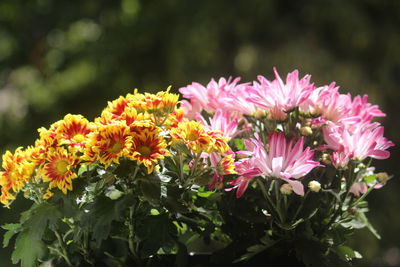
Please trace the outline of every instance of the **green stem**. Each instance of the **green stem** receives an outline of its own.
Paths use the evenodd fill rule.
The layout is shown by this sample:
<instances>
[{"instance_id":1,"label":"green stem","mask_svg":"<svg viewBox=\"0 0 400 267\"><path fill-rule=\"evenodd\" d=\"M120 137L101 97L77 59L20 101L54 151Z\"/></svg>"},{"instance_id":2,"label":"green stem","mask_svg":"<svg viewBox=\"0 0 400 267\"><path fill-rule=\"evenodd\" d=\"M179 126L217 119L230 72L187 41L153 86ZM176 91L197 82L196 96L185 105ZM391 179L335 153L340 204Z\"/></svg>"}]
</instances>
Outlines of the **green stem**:
<instances>
[{"instance_id":1,"label":"green stem","mask_svg":"<svg viewBox=\"0 0 400 267\"><path fill-rule=\"evenodd\" d=\"M351 207L354 207L358 205L361 201L365 199L368 194L374 189L374 187L376 184L368 188L368 190L359 198L353 203L349 206Z\"/></svg>"},{"instance_id":2,"label":"green stem","mask_svg":"<svg viewBox=\"0 0 400 267\"><path fill-rule=\"evenodd\" d=\"M179 151L178 150L179 163L180 175L180 180L182 184L184 180L183 160L182 153Z\"/></svg>"},{"instance_id":3,"label":"green stem","mask_svg":"<svg viewBox=\"0 0 400 267\"><path fill-rule=\"evenodd\" d=\"M279 213L277 208L275 204L269 196L264 184L260 179L256 179L256 181L262 192L265 199L266 199L267 203L270 208L271 215L273 212L274 214L274 216L281 220L281 216Z\"/></svg>"},{"instance_id":4,"label":"green stem","mask_svg":"<svg viewBox=\"0 0 400 267\"><path fill-rule=\"evenodd\" d=\"M296 211L296 212L293 218L293 222L294 220L295 222L298 215L302 209L304 205L306 199L310 191L307 191L303 198L301 203L300 205Z\"/></svg>"},{"instance_id":5,"label":"green stem","mask_svg":"<svg viewBox=\"0 0 400 267\"><path fill-rule=\"evenodd\" d=\"M275 195L277 211L278 215L282 224L285 220L285 215L284 217L285 212L281 210L281 198L282 194L281 194L279 189L279 185L278 181L274 180L273 183L274 183Z\"/></svg>"},{"instance_id":6,"label":"green stem","mask_svg":"<svg viewBox=\"0 0 400 267\"><path fill-rule=\"evenodd\" d=\"M133 256L133 258L137 261L139 258L136 252L136 248L134 240L135 236L133 222L133 218L135 214L139 204L139 200L137 200L135 204L129 208L128 228L129 232L128 243L129 250Z\"/></svg>"},{"instance_id":7,"label":"green stem","mask_svg":"<svg viewBox=\"0 0 400 267\"><path fill-rule=\"evenodd\" d=\"M63 257L67 264L67 265L72 267L73 266L69 258L68 259L68 254L65 248L64 243L61 236L58 232L57 230L53 230L54 233L57 238L59 244L61 249L61 251L57 250L62 257Z\"/></svg>"}]
</instances>

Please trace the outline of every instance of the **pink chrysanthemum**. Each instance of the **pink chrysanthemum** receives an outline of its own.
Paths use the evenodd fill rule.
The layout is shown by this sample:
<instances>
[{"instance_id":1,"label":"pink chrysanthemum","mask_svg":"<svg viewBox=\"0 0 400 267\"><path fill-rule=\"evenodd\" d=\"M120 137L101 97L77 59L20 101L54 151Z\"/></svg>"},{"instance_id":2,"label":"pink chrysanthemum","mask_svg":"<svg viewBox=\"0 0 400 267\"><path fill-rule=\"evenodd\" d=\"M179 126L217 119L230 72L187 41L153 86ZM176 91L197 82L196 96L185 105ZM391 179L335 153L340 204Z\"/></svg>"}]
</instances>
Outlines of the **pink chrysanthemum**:
<instances>
[{"instance_id":1,"label":"pink chrysanthemum","mask_svg":"<svg viewBox=\"0 0 400 267\"><path fill-rule=\"evenodd\" d=\"M247 186L248 182L258 171L260 175L282 179L291 185L295 193L299 195L304 195L304 188L301 182L292 179L298 179L305 176L314 168L321 165L320 163L312 160L315 152L308 147L303 151L304 139L302 136L294 145L295 140L293 138L288 144L283 133L273 133L269 135L268 142L269 149L267 151L261 141L257 139L251 139L251 143L246 141L246 148L249 151L240 152L251 156L251 159L246 159L244 164L243 172L236 170L243 177L239 177L236 181L231 181L231 185L237 185L243 192Z\"/></svg>"},{"instance_id":2,"label":"pink chrysanthemum","mask_svg":"<svg viewBox=\"0 0 400 267\"><path fill-rule=\"evenodd\" d=\"M215 112L216 109L220 108L224 110L227 110L241 114L250 114L255 111L254 105L246 100L248 94L247 89L249 84L238 84L241 78L236 78L232 81L231 79L220 78L217 83L213 78L206 87L200 84L195 82L185 87L180 88L179 91L182 93L183 97L189 99L190 102L183 100L181 106L185 111L186 117L191 119L195 118L197 112L204 110L208 112Z\"/></svg>"},{"instance_id":3,"label":"pink chrysanthemum","mask_svg":"<svg viewBox=\"0 0 400 267\"><path fill-rule=\"evenodd\" d=\"M210 122L209 125L202 115L198 113L196 117L197 120L200 120L207 130L217 130L222 132L224 137L231 138L232 138L242 131L238 131L238 125L239 119L235 117L234 118L230 111L222 111L221 109L217 109L214 115L214 116L209 119Z\"/></svg>"},{"instance_id":4,"label":"pink chrysanthemum","mask_svg":"<svg viewBox=\"0 0 400 267\"><path fill-rule=\"evenodd\" d=\"M315 89L314 85L310 83L311 76L307 75L301 79L298 78L299 72L296 70L288 74L286 79L286 83L283 82L276 69L274 67L275 80L271 81L262 76L258 76L258 82L254 82L252 88L249 89L250 95L247 100L268 111L268 112L272 119L282 120L286 118L285 112L292 110L306 100Z\"/></svg>"},{"instance_id":5,"label":"pink chrysanthemum","mask_svg":"<svg viewBox=\"0 0 400 267\"><path fill-rule=\"evenodd\" d=\"M361 128L354 132L351 131L345 127L338 126L332 123L328 123L328 125L323 128L323 134L326 145L321 146L322 149L328 148L333 150L332 158L332 162L335 167L345 167L350 159L363 160L368 157L379 159L385 159L390 157L390 152L386 151L386 149L394 145L393 143L383 136L384 131L384 127L381 126L377 127L379 123L370 124L370 126L363 129Z\"/></svg>"}]
</instances>

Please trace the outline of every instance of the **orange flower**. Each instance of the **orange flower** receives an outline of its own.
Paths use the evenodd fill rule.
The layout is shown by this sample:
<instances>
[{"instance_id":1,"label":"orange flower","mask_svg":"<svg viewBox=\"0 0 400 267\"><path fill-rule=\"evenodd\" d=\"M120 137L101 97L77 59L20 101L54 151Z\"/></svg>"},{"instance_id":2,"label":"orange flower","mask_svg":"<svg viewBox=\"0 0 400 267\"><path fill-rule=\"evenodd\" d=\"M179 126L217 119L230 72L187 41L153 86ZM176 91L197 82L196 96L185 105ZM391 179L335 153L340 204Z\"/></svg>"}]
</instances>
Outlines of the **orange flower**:
<instances>
[{"instance_id":1,"label":"orange flower","mask_svg":"<svg viewBox=\"0 0 400 267\"><path fill-rule=\"evenodd\" d=\"M168 118L165 124L166 124L168 129L170 129L174 128L178 126L178 123L183 122L184 118L184 110L180 108L179 109L175 109L171 114L169 114Z\"/></svg>"},{"instance_id":2,"label":"orange flower","mask_svg":"<svg viewBox=\"0 0 400 267\"><path fill-rule=\"evenodd\" d=\"M223 136L223 134L221 131L213 130L211 131L207 131L207 133L213 141L213 151L217 151L222 154L223 154L229 151L230 148L228 144L227 145L228 139L228 138Z\"/></svg>"},{"instance_id":3,"label":"orange flower","mask_svg":"<svg viewBox=\"0 0 400 267\"><path fill-rule=\"evenodd\" d=\"M236 174L234 160L234 154L229 154L221 159L218 165L218 172L224 175L231 174Z\"/></svg>"},{"instance_id":4,"label":"orange flower","mask_svg":"<svg viewBox=\"0 0 400 267\"><path fill-rule=\"evenodd\" d=\"M132 139L130 129L125 122L121 121L115 121L107 125L97 124L97 130L89 134L89 140L86 145L82 159L90 162L94 162L98 160L107 167L113 162L115 163L119 163L119 158L128 156L130 153L130 149L132 145Z\"/></svg>"},{"instance_id":5,"label":"orange flower","mask_svg":"<svg viewBox=\"0 0 400 267\"><path fill-rule=\"evenodd\" d=\"M79 162L73 154L68 153L68 151L62 147L56 147L58 148L49 150L47 155L46 162L43 166L39 171L43 181L45 182L49 182L49 190L57 186L65 195L67 192L67 190L72 190L72 179L77 178L77 174L73 171L77 166ZM48 194L49 192L45 193Z\"/></svg>"},{"instance_id":6,"label":"orange flower","mask_svg":"<svg viewBox=\"0 0 400 267\"><path fill-rule=\"evenodd\" d=\"M131 131L136 132L141 130L142 129L146 128L155 127L155 120L154 116L146 112L142 113L138 113L134 107L127 107L123 113L121 114L120 118L126 122L126 124L130 127Z\"/></svg>"},{"instance_id":7,"label":"orange flower","mask_svg":"<svg viewBox=\"0 0 400 267\"><path fill-rule=\"evenodd\" d=\"M87 142L88 137L86 136L91 132L93 128L86 118L80 115L75 115L67 114L61 122L60 120L56 132L59 141L59 145L64 145L62 144L68 145L69 148L76 148L79 152L84 148Z\"/></svg>"},{"instance_id":8,"label":"orange flower","mask_svg":"<svg viewBox=\"0 0 400 267\"><path fill-rule=\"evenodd\" d=\"M11 190L15 193L19 192L25 185L25 183L29 181L32 176L36 166L36 164L31 161L21 147L20 147L15 150L14 155L10 151L6 151L2 158L2 167L6 171L0 172L0 184L2 187L0 199L0 202L6 205L10 202L8 201L15 198L10 191Z\"/></svg>"},{"instance_id":9,"label":"orange flower","mask_svg":"<svg viewBox=\"0 0 400 267\"><path fill-rule=\"evenodd\" d=\"M128 105L129 100L122 96L119 97L119 98L111 102L108 102L108 105L104 110L111 113L112 114L116 117L118 117L123 113L125 109Z\"/></svg>"},{"instance_id":10,"label":"orange flower","mask_svg":"<svg viewBox=\"0 0 400 267\"><path fill-rule=\"evenodd\" d=\"M128 105L134 107L140 112L146 111L150 113L154 113L157 116L165 116L170 113L174 111L178 102L179 96L178 94L173 94L169 93L171 87L168 87L166 91L162 91L155 94L151 94L147 93L143 94L138 93L138 89L135 89L134 94L130 94L126 97L129 101Z\"/></svg>"},{"instance_id":11,"label":"orange flower","mask_svg":"<svg viewBox=\"0 0 400 267\"><path fill-rule=\"evenodd\" d=\"M196 153L202 152L206 152L210 151L210 145L212 142L211 138L207 135L202 124L200 122L190 121L180 122L177 127L171 129L170 134L172 138L172 143L178 143L183 142L187 145L189 149Z\"/></svg>"},{"instance_id":12,"label":"orange flower","mask_svg":"<svg viewBox=\"0 0 400 267\"><path fill-rule=\"evenodd\" d=\"M173 143L177 143L182 142L186 144L190 150L196 153L205 152L209 153L214 152L218 152L222 154L226 153L229 149L227 142L227 138L223 137L222 132L218 131L205 131L204 127L200 122L190 121L186 121L184 122L180 122L176 128L172 128L170 132L172 139Z\"/></svg>"},{"instance_id":13,"label":"orange flower","mask_svg":"<svg viewBox=\"0 0 400 267\"><path fill-rule=\"evenodd\" d=\"M136 160L139 165L142 164L146 166L149 174L154 171L154 167L158 164L158 160L162 159L166 156L170 155L168 150L166 148L168 144L167 143L162 136L160 136L156 128L146 128L141 131L137 133L133 136L133 145L132 150L134 151L130 157L132 160Z\"/></svg>"},{"instance_id":14,"label":"orange flower","mask_svg":"<svg viewBox=\"0 0 400 267\"><path fill-rule=\"evenodd\" d=\"M7 207L9 207L10 200L11 201L15 199L15 197L11 192L10 194L9 189L5 189L7 188L3 186L1 189L0 202Z\"/></svg>"}]
</instances>

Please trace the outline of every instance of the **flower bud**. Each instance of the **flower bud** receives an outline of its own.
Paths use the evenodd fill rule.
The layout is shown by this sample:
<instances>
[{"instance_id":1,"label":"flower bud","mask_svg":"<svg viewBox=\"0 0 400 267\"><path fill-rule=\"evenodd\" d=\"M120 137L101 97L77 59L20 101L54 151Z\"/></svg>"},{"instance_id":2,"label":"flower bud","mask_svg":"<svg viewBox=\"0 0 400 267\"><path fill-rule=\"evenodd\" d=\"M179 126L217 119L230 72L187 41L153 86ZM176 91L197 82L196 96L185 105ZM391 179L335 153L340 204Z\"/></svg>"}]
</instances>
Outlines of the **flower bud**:
<instances>
[{"instance_id":1,"label":"flower bud","mask_svg":"<svg viewBox=\"0 0 400 267\"><path fill-rule=\"evenodd\" d=\"M376 174L378 181L382 184L386 184L387 180L388 182L389 177L387 173L385 172L381 172Z\"/></svg>"},{"instance_id":2,"label":"flower bud","mask_svg":"<svg viewBox=\"0 0 400 267\"><path fill-rule=\"evenodd\" d=\"M290 195L293 191L293 189L291 185L287 183L285 184L283 184L280 188L280 192L285 195Z\"/></svg>"},{"instance_id":3,"label":"flower bud","mask_svg":"<svg viewBox=\"0 0 400 267\"><path fill-rule=\"evenodd\" d=\"M323 155L322 153L322 162L326 165L330 165L331 163L331 156L328 154L324 153Z\"/></svg>"},{"instance_id":4,"label":"flower bud","mask_svg":"<svg viewBox=\"0 0 400 267\"><path fill-rule=\"evenodd\" d=\"M256 110L253 114L254 118L258 119L262 118L266 116L266 112L263 110L257 109L259 110Z\"/></svg>"},{"instance_id":5,"label":"flower bud","mask_svg":"<svg viewBox=\"0 0 400 267\"><path fill-rule=\"evenodd\" d=\"M310 191L315 192L319 192L321 188L321 184L317 181L313 180L314 181L310 181L308 185L308 186L310 190Z\"/></svg>"},{"instance_id":6,"label":"flower bud","mask_svg":"<svg viewBox=\"0 0 400 267\"><path fill-rule=\"evenodd\" d=\"M107 192L106 195L108 197L112 200L116 200L120 198L123 194L124 193L120 191L117 189L113 188Z\"/></svg>"},{"instance_id":7,"label":"flower bud","mask_svg":"<svg viewBox=\"0 0 400 267\"><path fill-rule=\"evenodd\" d=\"M313 132L311 128L312 127L306 126L302 127L301 126L300 131L301 135L305 136L309 136L313 134Z\"/></svg>"}]
</instances>

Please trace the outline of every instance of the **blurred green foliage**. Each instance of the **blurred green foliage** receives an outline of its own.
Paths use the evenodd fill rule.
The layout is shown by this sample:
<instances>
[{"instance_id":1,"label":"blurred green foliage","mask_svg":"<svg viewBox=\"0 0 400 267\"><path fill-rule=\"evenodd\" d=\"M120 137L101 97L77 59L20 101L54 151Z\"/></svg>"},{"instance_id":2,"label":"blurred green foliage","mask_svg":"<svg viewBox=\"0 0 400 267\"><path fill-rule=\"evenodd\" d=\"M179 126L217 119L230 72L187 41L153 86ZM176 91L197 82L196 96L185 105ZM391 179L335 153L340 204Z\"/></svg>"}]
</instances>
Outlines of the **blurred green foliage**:
<instances>
[{"instance_id":1,"label":"blurred green foliage","mask_svg":"<svg viewBox=\"0 0 400 267\"><path fill-rule=\"evenodd\" d=\"M171 84L175 90L193 81L206 82L212 77L229 76L241 76L245 82L255 79L259 73L272 78L272 67L276 66L282 75L297 67L302 74L311 73L316 84L321 85L336 81L342 91L354 94L369 93L371 102L379 104L388 115L382 122L386 128L386 136L398 145L400 140L400 124L398 119L400 95L400 2L396 0L366 0L362 1L328 0L324 1L254 0L187 1L181 0L119 0L115 1L97 0L75 1L57 0L1 0L0 5L0 152L20 146L32 144L37 135L36 129L50 124L68 113L80 113L92 120L108 102L137 88L143 91L155 91L164 89ZM398 175L400 167L397 163L399 151L395 146L390 160L375 163L379 168L396 176L386 187L373 193L370 198L371 220L382 235L382 241L375 240L373 236L363 232L356 235L355 245L365 257L358 266L400 266L399 207L400 200ZM0 223L11 222L27 203L18 200L13 210L1 210ZM9 251L0 249L0 266L9 266Z\"/></svg>"}]
</instances>

